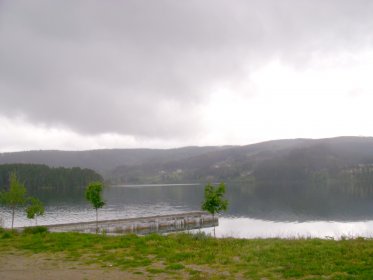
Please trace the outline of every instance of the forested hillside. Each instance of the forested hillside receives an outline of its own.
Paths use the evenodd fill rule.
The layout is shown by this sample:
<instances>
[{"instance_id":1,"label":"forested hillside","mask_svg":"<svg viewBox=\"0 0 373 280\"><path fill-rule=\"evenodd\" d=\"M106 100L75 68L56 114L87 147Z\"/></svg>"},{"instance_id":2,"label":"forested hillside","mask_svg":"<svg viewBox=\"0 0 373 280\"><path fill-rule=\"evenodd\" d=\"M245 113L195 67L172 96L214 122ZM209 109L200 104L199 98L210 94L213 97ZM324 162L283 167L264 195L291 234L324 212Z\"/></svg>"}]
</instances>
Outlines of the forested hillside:
<instances>
[{"instance_id":1,"label":"forested hillside","mask_svg":"<svg viewBox=\"0 0 373 280\"><path fill-rule=\"evenodd\" d=\"M33 162L43 163L52 166L78 166L82 168L90 167L100 173L108 183L115 184L183 183L229 182L238 185L244 185L246 189L264 194L269 192L288 193L306 192L310 191L323 192L341 191L349 194L362 195L373 193L373 137L339 137L326 139L297 139L271 141L245 146L203 147L189 147L176 149L162 150L145 149L103 150L75 152L53 151L38 151L0 154L0 162L9 163L14 162L18 163ZM60 174L66 174L73 171L62 170L53 178L57 181L67 180ZM49 182L34 185L50 186ZM65 181L62 185L68 185Z\"/></svg>"},{"instance_id":2,"label":"forested hillside","mask_svg":"<svg viewBox=\"0 0 373 280\"><path fill-rule=\"evenodd\" d=\"M154 164L146 163L136 166L128 166L124 165L116 168L108 178L114 183L149 183L216 182L223 181L238 184L244 184L247 188L260 193L276 192L281 193L293 193L306 191L327 192L336 191L358 195L373 194L373 138L342 137L340 138L315 140L305 139L273 141L215 151L181 160L170 161L163 164Z\"/></svg>"},{"instance_id":3,"label":"forested hillside","mask_svg":"<svg viewBox=\"0 0 373 280\"><path fill-rule=\"evenodd\" d=\"M185 147L174 149L113 149L99 150L77 151L65 151L49 150L31 151L4 153L0 153L0 164L20 163L43 164L53 167L66 167L70 168L75 167L87 168L92 169L103 174L117 167L125 164L131 166L146 163L150 163L159 164L167 162L171 160L180 160L214 151L225 149L226 147Z\"/></svg>"},{"instance_id":4,"label":"forested hillside","mask_svg":"<svg viewBox=\"0 0 373 280\"><path fill-rule=\"evenodd\" d=\"M61 167L57 168L51 168L45 165L33 164L4 164L0 166L0 190L3 190L7 188L9 184L9 174L12 172L16 172L17 176L25 185L28 191L32 192L38 190L51 190L66 191L80 189L86 187L87 184L92 181L99 181L103 180L101 175L90 169L82 169L78 167L72 168L65 168Z\"/></svg>"}]
</instances>

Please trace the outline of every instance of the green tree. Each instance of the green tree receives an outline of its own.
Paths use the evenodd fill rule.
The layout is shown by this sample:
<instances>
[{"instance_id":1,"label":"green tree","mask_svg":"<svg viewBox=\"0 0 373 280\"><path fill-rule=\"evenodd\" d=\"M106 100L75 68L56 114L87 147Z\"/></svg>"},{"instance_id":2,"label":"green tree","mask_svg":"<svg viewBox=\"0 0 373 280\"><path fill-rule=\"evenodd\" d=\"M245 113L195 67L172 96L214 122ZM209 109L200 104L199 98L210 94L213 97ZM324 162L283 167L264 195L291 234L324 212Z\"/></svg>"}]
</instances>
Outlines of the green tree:
<instances>
[{"instance_id":1,"label":"green tree","mask_svg":"<svg viewBox=\"0 0 373 280\"><path fill-rule=\"evenodd\" d=\"M45 210L44 206L40 200L36 198L32 197L29 197L28 199L29 203L28 207L26 209L27 218L32 219L36 218L35 219L35 223L37 226L37 216L40 216L44 214Z\"/></svg>"},{"instance_id":2,"label":"green tree","mask_svg":"<svg viewBox=\"0 0 373 280\"><path fill-rule=\"evenodd\" d=\"M98 231L98 209L101 208L105 205L105 202L103 201L101 196L103 188L103 184L100 182L92 182L87 186L85 195L87 200L90 202L95 209L96 213L96 234Z\"/></svg>"},{"instance_id":3,"label":"green tree","mask_svg":"<svg viewBox=\"0 0 373 280\"><path fill-rule=\"evenodd\" d=\"M26 189L24 185L24 184L19 181L15 172L11 172L13 173L10 173L10 186L8 191L4 191L0 193L0 199L1 203L11 208L12 214L12 220L11 227L13 230L15 211L16 208L25 204L26 200Z\"/></svg>"},{"instance_id":4,"label":"green tree","mask_svg":"<svg viewBox=\"0 0 373 280\"><path fill-rule=\"evenodd\" d=\"M228 206L228 201L225 199L223 197L225 193L225 185L222 181L217 187L215 187L209 183L205 186L204 195L204 200L201 207L203 211L204 210L207 211L213 215L213 221L215 218L215 214L217 214L221 212L222 211L226 211ZM214 225L214 238L215 236L215 223Z\"/></svg>"}]
</instances>

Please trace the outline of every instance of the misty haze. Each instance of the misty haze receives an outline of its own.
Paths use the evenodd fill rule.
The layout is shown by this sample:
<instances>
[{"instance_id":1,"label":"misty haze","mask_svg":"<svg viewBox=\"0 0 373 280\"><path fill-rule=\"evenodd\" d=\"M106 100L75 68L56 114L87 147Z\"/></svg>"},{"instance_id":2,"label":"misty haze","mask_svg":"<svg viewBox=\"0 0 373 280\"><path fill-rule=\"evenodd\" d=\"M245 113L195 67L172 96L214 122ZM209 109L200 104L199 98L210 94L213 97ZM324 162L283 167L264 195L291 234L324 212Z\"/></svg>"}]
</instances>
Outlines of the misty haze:
<instances>
[{"instance_id":1,"label":"misty haze","mask_svg":"<svg viewBox=\"0 0 373 280\"><path fill-rule=\"evenodd\" d=\"M231 237L236 242L279 237L282 241L294 238L314 238L319 241L363 238L367 243L373 236L373 1L367 0L162 0L152 1L136 0L116 1L82 0L46 1L0 0L0 253L2 236L13 239L13 227L17 230L44 230L55 224L87 225L95 221L95 233L108 233L101 226L107 221L195 214L203 209L213 223L202 226L203 217L190 232L193 240L216 237L222 242ZM180 268L180 277L198 279L213 277L211 266L194 275L186 262L173 261L163 267L142 268L134 279L175 276ZM268 273L256 274L253 279L311 279L341 277L345 279L371 279L373 272L365 278L346 272L295 274L271 274L276 268L270 268ZM213 210L207 209L209 183L216 187L223 182L226 188ZM242 255L227 258L229 264L252 258ZM236 267L229 270L232 279L255 275L248 273L234 274ZM0 279L8 265L0 256ZM11 191L18 186L18 196L26 189L24 196L15 200ZM181 227L174 231L189 231L185 217ZM92 182L97 185L93 196L87 192ZM286 270L293 265L279 263L273 266ZM159 231L158 219L151 230ZM163 269L173 271L165 276ZM258 267L252 263L246 267Z\"/></svg>"},{"instance_id":2,"label":"misty haze","mask_svg":"<svg viewBox=\"0 0 373 280\"><path fill-rule=\"evenodd\" d=\"M61 167L69 168L78 166L84 170L92 170L108 184L103 193L108 205L103 209L102 218L107 219L165 214L199 210L203 199L203 188L206 183L226 182L228 187L226 196L230 203L229 210L224 214L217 232L222 236L230 235L243 237L286 236L298 235L324 237L328 236L359 235L370 236L371 221L373 217L373 138L365 137L341 137L317 140L304 139L271 141L245 146L226 146L190 147L174 149L130 149L79 151L74 152L54 151L39 151L4 153L0 155L0 179L3 186L7 185L9 171L15 170L26 183L31 194L40 198L47 204L47 214L39 220L44 224L86 221L94 219L84 198L84 185L72 186L58 180L53 183L43 182L39 177L44 175L48 166L55 169ZM20 227L31 224L20 212L18 222ZM9 221L9 214L3 208L2 215ZM236 222L233 227L227 225ZM277 223L277 228L271 223Z\"/></svg>"}]
</instances>

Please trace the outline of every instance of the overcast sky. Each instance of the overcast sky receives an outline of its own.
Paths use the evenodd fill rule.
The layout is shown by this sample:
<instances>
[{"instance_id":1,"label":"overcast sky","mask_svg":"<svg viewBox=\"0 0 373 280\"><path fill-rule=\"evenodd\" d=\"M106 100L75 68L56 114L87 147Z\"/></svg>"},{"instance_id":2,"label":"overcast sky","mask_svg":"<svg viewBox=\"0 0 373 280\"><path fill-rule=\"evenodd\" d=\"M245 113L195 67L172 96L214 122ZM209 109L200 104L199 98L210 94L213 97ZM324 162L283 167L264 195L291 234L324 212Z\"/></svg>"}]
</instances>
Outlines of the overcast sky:
<instances>
[{"instance_id":1,"label":"overcast sky","mask_svg":"<svg viewBox=\"0 0 373 280\"><path fill-rule=\"evenodd\" d=\"M107 148L133 148L138 147L165 148L196 145L248 144L272 139L293 138L320 138L346 135L373 136L373 1L369 0L180 0L76 1L0 0L0 152L39 149L54 149L73 150Z\"/></svg>"}]
</instances>

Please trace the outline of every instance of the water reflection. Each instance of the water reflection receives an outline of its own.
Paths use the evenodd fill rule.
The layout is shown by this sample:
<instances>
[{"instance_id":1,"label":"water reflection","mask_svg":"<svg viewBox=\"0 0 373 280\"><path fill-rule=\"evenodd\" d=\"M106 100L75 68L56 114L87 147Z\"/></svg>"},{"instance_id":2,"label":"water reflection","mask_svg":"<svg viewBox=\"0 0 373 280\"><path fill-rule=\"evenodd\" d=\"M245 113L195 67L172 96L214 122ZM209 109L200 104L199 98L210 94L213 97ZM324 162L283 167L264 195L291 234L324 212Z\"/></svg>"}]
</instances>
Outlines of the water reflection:
<instances>
[{"instance_id":1,"label":"water reflection","mask_svg":"<svg viewBox=\"0 0 373 280\"><path fill-rule=\"evenodd\" d=\"M246 186L242 185L228 186L226 196L229 201L229 210L223 215L231 217L247 217L266 220L279 221L308 221L321 220L344 221L364 220L373 219L373 198L368 196L364 197L355 197L350 195L317 193L281 192L250 192ZM128 207L145 208L153 214L159 214L155 211L162 211L163 206L183 210L200 210L200 206L203 199L203 185L154 185L152 186L117 186L104 188L104 197L107 203L106 208L115 209L120 209ZM60 205L75 208L89 208L89 204L85 199L83 190L67 193L43 192L31 194L37 196L48 206L54 207ZM154 211L150 210L154 206Z\"/></svg>"},{"instance_id":2,"label":"water reflection","mask_svg":"<svg viewBox=\"0 0 373 280\"><path fill-rule=\"evenodd\" d=\"M229 201L229 209L222 217L217 232L220 236L232 235L239 237L305 236L309 235L318 237L348 235L366 235L372 229L370 220L373 220L373 198L368 196L362 197L325 192L281 191L264 192L263 188L256 190L244 185L228 185L226 197ZM99 219L111 219L157 215L199 210L203 197L203 185L194 185L156 186L119 186L107 187L104 191L105 207L99 211ZM50 224L85 221L91 221L95 219L94 212L91 207L85 200L83 189L68 193L56 193L44 191L32 194L42 200L46 206L45 216L38 219L39 224ZM22 212L17 212L16 226L32 225ZM10 221L10 212L0 207L0 216L4 218L7 226Z\"/></svg>"},{"instance_id":3,"label":"water reflection","mask_svg":"<svg viewBox=\"0 0 373 280\"><path fill-rule=\"evenodd\" d=\"M295 221L299 222L323 220L330 221L345 221L366 220L373 219L373 197L369 196L363 197L356 197L349 195L338 193L329 194L314 192L271 192L263 194L262 192L255 192L249 193L245 192L244 186L230 187L227 192L227 197L230 202L230 208L226 215L236 217L246 217L274 221Z\"/></svg>"},{"instance_id":4,"label":"water reflection","mask_svg":"<svg viewBox=\"0 0 373 280\"><path fill-rule=\"evenodd\" d=\"M225 218L223 217L219 219L219 227L216 228L216 237L223 237L248 238L328 238L339 239L344 237L349 238L360 237L373 238L373 221L349 222L334 222L324 221L302 222L277 222L246 218ZM210 227L209 229L204 229L202 230L208 234L213 235L213 231Z\"/></svg>"}]
</instances>

